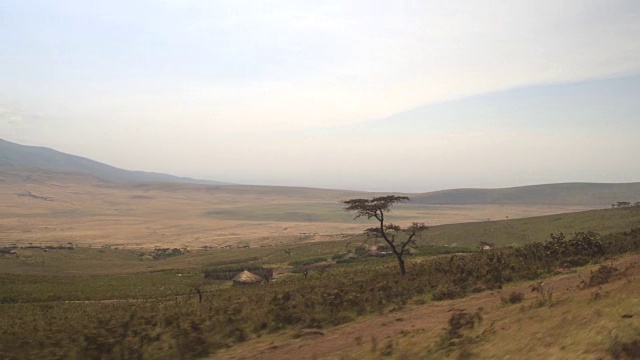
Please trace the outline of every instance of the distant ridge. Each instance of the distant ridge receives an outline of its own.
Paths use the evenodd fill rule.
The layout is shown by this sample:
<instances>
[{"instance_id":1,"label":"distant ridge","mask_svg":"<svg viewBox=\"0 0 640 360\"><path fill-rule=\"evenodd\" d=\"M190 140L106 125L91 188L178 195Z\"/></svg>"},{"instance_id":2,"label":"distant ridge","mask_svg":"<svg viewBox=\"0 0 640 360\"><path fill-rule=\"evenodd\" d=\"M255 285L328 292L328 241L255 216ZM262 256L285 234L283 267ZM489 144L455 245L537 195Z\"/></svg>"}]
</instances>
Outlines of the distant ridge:
<instances>
[{"instance_id":1,"label":"distant ridge","mask_svg":"<svg viewBox=\"0 0 640 360\"><path fill-rule=\"evenodd\" d=\"M424 204L456 205L473 204L497 204L558 205L599 205L606 206L621 201L627 201L633 203L640 201L640 181L631 183L562 183L524 186L498 189L456 189L417 194L411 196L412 202Z\"/></svg>"},{"instance_id":2,"label":"distant ridge","mask_svg":"<svg viewBox=\"0 0 640 360\"><path fill-rule=\"evenodd\" d=\"M635 203L640 201L640 182L626 183L589 183L576 182L570 183L544 184L496 189L455 189L424 193L403 194L411 197L412 203L421 204L448 205L582 205L607 207L620 201ZM159 182L208 185L235 185L229 183L206 180L200 180L159 173L125 170L82 157L63 153L49 148L21 145L0 139L0 170L18 170L22 171L43 170L61 173L78 173L109 181L121 183L142 182ZM374 196L379 193L280 186L251 186L238 185L227 188L231 191L262 193L286 193L298 196L317 192L336 193L343 193L345 198L357 196Z\"/></svg>"},{"instance_id":3,"label":"distant ridge","mask_svg":"<svg viewBox=\"0 0 640 360\"><path fill-rule=\"evenodd\" d=\"M13 143L0 138L0 168L21 169L41 169L58 172L68 172L85 174L105 180L115 182L170 182L213 185L228 185L231 184L217 181L203 180L175 176L161 173L125 170L79 156L64 153L45 147L29 146Z\"/></svg>"}]
</instances>

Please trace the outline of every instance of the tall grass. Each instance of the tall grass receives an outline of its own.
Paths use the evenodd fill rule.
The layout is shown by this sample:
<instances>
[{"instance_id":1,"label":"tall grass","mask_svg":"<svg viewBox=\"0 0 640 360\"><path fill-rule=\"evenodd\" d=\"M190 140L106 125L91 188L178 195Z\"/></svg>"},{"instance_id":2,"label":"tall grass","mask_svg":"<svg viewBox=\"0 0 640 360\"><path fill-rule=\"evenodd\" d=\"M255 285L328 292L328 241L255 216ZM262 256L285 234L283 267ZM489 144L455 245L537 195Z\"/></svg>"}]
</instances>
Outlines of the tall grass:
<instances>
[{"instance_id":1,"label":"tall grass","mask_svg":"<svg viewBox=\"0 0 640 360\"><path fill-rule=\"evenodd\" d=\"M402 307L417 296L431 296L437 299L460 297L471 292L500 287L508 281L536 278L550 274L557 266L566 266L568 259L581 258L596 262L614 255L640 250L640 228L629 232L601 236L592 232L575 234L571 237L555 236L543 243L533 243L520 248L469 254L445 255L433 258L414 259L409 263L407 277L399 277L394 262L351 264L320 273L310 274L306 279L301 276L291 276L269 284L250 287L232 287L205 294L203 301L199 302L196 295L122 302L90 302L14 303L0 305L0 354L7 359L36 358L100 358L109 359L136 358L141 359L168 358L183 359L200 357L264 334L295 328L322 328L344 323L366 314L380 313Z\"/></svg>"}]
</instances>

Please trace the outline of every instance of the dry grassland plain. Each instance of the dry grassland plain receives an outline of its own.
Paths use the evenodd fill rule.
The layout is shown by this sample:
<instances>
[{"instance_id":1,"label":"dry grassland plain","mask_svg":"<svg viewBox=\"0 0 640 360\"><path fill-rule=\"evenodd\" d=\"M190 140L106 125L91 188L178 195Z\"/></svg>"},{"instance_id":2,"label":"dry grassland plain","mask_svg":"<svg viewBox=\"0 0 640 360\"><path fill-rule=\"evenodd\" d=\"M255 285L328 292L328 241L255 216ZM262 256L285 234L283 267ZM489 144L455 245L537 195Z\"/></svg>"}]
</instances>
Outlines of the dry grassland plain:
<instances>
[{"instance_id":1,"label":"dry grassland plain","mask_svg":"<svg viewBox=\"0 0 640 360\"><path fill-rule=\"evenodd\" d=\"M158 247L223 247L262 246L342 239L348 234L360 233L368 221L361 219L355 221L342 210L340 200L376 195L362 192L303 188L255 186L217 186L163 183L117 184L82 175L44 172L2 171L0 177L0 245L54 245L72 243L81 246ZM417 220L432 225L519 218L573 212L598 208L597 206L565 205L408 205L398 206L392 215L395 223L404 224Z\"/></svg>"}]
</instances>

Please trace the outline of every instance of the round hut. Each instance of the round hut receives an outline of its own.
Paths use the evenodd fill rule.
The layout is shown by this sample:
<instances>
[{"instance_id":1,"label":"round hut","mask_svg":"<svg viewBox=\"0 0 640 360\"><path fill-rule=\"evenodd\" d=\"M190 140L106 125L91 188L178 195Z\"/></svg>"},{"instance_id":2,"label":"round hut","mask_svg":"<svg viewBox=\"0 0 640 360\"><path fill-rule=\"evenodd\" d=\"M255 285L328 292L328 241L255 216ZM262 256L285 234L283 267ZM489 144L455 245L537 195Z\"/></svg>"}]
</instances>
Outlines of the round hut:
<instances>
[{"instance_id":1,"label":"round hut","mask_svg":"<svg viewBox=\"0 0 640 360\"><path fill-rule=\"evenodd\" d=\"M263 281L263 279L259 276L252 273L246 270L236 275L232 280L234 285L249 285L259 283Z\"/></svg>"}]
</instances>

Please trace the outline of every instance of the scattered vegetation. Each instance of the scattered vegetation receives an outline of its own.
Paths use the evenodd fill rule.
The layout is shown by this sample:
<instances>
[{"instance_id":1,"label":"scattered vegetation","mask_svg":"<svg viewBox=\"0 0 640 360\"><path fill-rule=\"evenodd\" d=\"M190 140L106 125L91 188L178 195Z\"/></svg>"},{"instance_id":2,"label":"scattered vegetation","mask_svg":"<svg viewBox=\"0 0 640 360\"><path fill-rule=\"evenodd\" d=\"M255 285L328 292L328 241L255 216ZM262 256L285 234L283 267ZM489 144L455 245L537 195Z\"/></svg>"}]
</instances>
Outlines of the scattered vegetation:
<instances>
[{"instance_id":1,"label":"scattered vegetation","mask_svg":"<svg viewBox=\"0 0 640 360\"><path fill-rule=\"evenodd\" d=\"M472 313L462 310L453 313L448 322L448 327L441 335L437 347L438 350L444 351L445 354L449 355L454 351L458 350L460 353L458 358L470 358L473 354L469 348L480 338L471 336L465 334L466 331L474 329L477 326L482 322L483 318L480 310Z\"/></svg>"},{"instance_id":2,"label":"scattered vegetation","mask_svg":"<svg viewBox=\"0 0 640 360\"><path fill-rule=\"evenodd\" d=\"M187 249L171 248L155 248L151 254L152 258L155 260L165 259L171 257L183 255L183 254L187 253Z\"/></svg>"},{"instance_id":3,"label":"scattered vegetation","mask_svg":"<svg viewBox=\"0 0 640 360\"><path fill-rule=\"evenodd\" d=\"M531 291L537 295L534 301L531 305L532 308L538 308L551 305L553 300L553 291L551 288L547 288L544 284L544 282L541 282L531 287Z\"/></svg>"},{"instance_id":4,"label":"scattered vegetation","mask_svg":"<svg viewBox=\"0 0 640 360\"><path fill-rule=\"evenodd\" d=\"M197 295L192 286L203 280L193 276L193 282L180 294L165 298L112 301L65 302L68 298L62 292L58 302L25 302L23 296L28 289L6 293L7 284L17 284L9 277L2 277L5 302L0 319L0 351L6 359L21 358L139 358L197 358L252 338L286 329L323 328L351 321L359 316L400 309L413 298L440 294L441 299L461 297L471 292L501 288L506 282L535 279L552 274L556 268L564 266L569 258L584 257L591 262L598 262L622 253L640 250L640 229L604 236L591 232L577 233L569 237L553 235L546 242L529 244L522 247L463 254L444 255L431 258L415 258L407 262L407 276L399 277L391 270L398 267L392 259L376 259L338 266L328 271L301 276L287 276L267 285L241 288L226 286ZM451 320L449 336L460 345L459 337L477 318L460 315ZM395 353L395 346L375 344L379 351ZM550 293L543 289L537 294L543 301L550 301Z\"/></svg>"},{"instance_id":5,"label":"scattered vegetation","mask_svg":"<svg viewBox=\"0 0 640 360\"><path fill-rule=\"evenodd\" d=\"M502 297L501 300L503 304L516 304L521 303L524 299L524 293L517 291L513 291L506 297Z\"/></svg>"},{"instance_id":6,"label":"scattered vegetation","mask_svg":"<svg viewBox=\"0 0 640 360\"><path fill-rule=\"evenodd\" d=\"M620 273L620 269L610 264L604 264L600 266L595 271L591 271L590 275L588 280L581 282L581 288L589 288L605 284L609 282Z\"/></svg>"}]
</instances>

